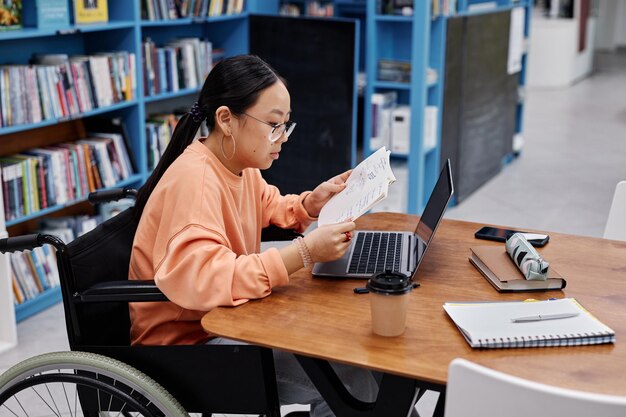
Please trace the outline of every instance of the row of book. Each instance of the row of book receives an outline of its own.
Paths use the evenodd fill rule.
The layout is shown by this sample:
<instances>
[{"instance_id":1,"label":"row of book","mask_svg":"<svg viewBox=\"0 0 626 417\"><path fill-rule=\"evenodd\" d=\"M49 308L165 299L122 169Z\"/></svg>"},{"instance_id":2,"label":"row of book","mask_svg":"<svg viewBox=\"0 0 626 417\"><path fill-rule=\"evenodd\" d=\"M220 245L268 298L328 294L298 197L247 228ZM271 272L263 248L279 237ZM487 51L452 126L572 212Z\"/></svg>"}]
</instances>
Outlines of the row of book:
<instances>
[{"instance_id":1,"label":"row of book","mask_svg":"<svg viewBox=\"0 0 626 417\"><path fill-rule=\"evenodd\" d=\"M24 301L33 299L45 291L59 285L59 277L54 248L49 245L44 245L31 251L16 252L8 254L10 262L12 275L12 285L15 305L24 303Z\"/></svg>"},{"instance_id":2,"label":"row of book","mask_svg":"<svg viewBox=\"0 0 626 417\"><path fill-rule=\"evenodd\" d=\"M242 13L244 9L244 0L143 0L142 5L142 18L149 21L162 20L170 20L191 17L199 17L229 15Z\"/></svg>"},{"instance_id":3,"label":"row of book","mask_svg":"<svg viewBox=\"0 0 626 417\"><path fill-rule=\"evenodd\" d=\"M376 10L379 14L402 15L413 15L413 0L376 0ZM447 16L456 14L458 9L458 0L431 0L431 16L434 17L441 15ZM484 6L479 3L477 5L484 7L493 7L497 6L496 1L486 1Z\"/></svg>"},{"instance_id":4,"label":"row of book","mask_svg":"<svg viewBox=\"0 0 626 417\"><path fill-rule=\"evenodd\" d=\"M147 155L148 169L151 170L155 168L169 143L172 135L177 123L181 116L180 114L156 114L148 117L145 124L147 143Z\"/></svg>"},{"instance_id":5,"label":"row of book","mask_svg":"<svg viewBox=\"0 0 626 417\"><path fill-rule=\"evenodd\" d=\"M66 244L72 242L73 240L94 229L105 220L101 213L93 215L82 215L72 216L50 217L44 218L39 221L38 233L53 235L57 237Z\"/></svg>"},{"instance_id":6,"label":"row of book","mask_svg":"<svg viewBox=\"0 0 626 417\"><path fill-rule=\"evenodd\" d=\"M406 83L410 83L411 79L411 68L412 66L410 61L389 59L378 59L378 80L383 81ZM426 73L426 84L432 84L438 81L438 73L436 69L428 67Z\"/></svg>"},{"instance_id":7,"label":"row of book","mask_svg":"<svg viewBox=\"0 0 626 417\"><path fill-rule=\"evenodd\" d=\"M413 11L413 0L376 0L375 9L376 7L376 13L380 14L399 15L412 15Z\"/></svg>"},{"instance_id":8,"label":"row of book","mask_svg":"<svg viewBox=\"0 0 626 417\"><path fill-rule=\"evenodd\" d=\"M108 11L108 2L105 0L74 0L69 2L65 0L0 0L0 31L5 30L13 30L22 29L24 25L24 14L23 7L27 6L27 14L31 20L36 16L36 24L38 28L66 28L70 23L70 13L72 16L75 24L81 24L99 22L106 22L109 20ZM73 4L72 13L70 11L70 4ZM34 6L30 5L34 2ZM36 9L36 13L32 12Z\"/></svg>"},{"instance_id":9,"label":"row of book","mask_svg":"<svg viewBox=\"0 0 626 417\"><path fill-rule=\"evenodd\" d=\"M279 15L290 16L299 16L304 13L308 16L325 17L333 17L335 13L334 12L334 5L331 3L322 4L318 1L309 1L306 5L306 12L303 8L303 4L299 4L283 3L279 11Z\"/></svg>"},{"instance_id":10,"label":"row of book","mask_svg":"<svg viewBox=\"0 0 626 417\"><path fill-rule=\"evenodd\" d=\"M55 249L49 245L44 245L31 250L9 253L12 276L12 282L15 304L20 304L27 300L33 299L45 291L60 285L58 269L56 261ZM39 224L39 233L54 235L67 244L76 238L93 229L104 220L103 215L91 215L69 216L42 219Z\"/></svg>"},{"instance_id":11,"label":"row of book","mask_svg":"<svg viewBox=\"0 0 626 417\"><path fill-rule=\"evenodd\" d=\"M122 134L110 133L91 133L88 137L74 142L60 143L53 146L30 149L22 153L0 158L0 175L2 187L1 191L6 220L12 220L35 213L48 207L86 198L89 193L98 189L113 186L132 175L134 171Z\"/></svg>"},{"instance_id":12,"label":"row of book","mask_svg":"<svg viewBox=\"0 0 626 417\"><path fill-rule=\"evenodd\" d=\"M185 38L175 40L160 48L148 37L142 44L142 58L144 85L144 92L146 96L170 92L174 92L184 89L199 88L214 65L214 54L218 56L224 54L222 50L213 50L212 42L195 38Z\"/></svg>"},{"instance_id":13,"label":"row of book","mask_svg":"<svg viewBox=\"0 0 626 417\"><path fill-rule=\"evenodd\" d=\"M432 8L431 15L434 17L441 15L447 16L457 14L457 0L432 0ZM492 4L496 2L494 2L487 2Z\"/></svg>"},{"instance_id":14,"label":"row of book","mask_svg":"<svg viewBox=\"0 0 626 417\"><path fill-rule=\"evenodd\" d=\"M146 130L148 165L148 170L154 170L169 143L177 123L185 112L181 112L169 114L157 114L151 115L147 118L145 126ZM208 136L208 129L204 123L196 134L196 137Z\"/></svg>"},{"instance_id":15,"label":"row of book","mask_svg":"<svg viewBox=\"0 0 626 417\"><path fill-rule=\"evenodd\" d=\"M32 61L33 65L10 65L0 67L0 127L35 123L50 119L61 119L135 98L136 85L135 54L126 51L105 53L89 56L69 56L65 54L53 54L35 55Z\"/></svg>"},{"instance_id":16,"label":"row of book","mask_svg":"<svg viewBox=\"0 0 626 417\"><path fill-rule=\"evenodd\" d=\"M408 83L410 82L411 68L411 63L408 61L384 59L378 59L378 80L384 81Z\"/></svg>"}]
</instances>

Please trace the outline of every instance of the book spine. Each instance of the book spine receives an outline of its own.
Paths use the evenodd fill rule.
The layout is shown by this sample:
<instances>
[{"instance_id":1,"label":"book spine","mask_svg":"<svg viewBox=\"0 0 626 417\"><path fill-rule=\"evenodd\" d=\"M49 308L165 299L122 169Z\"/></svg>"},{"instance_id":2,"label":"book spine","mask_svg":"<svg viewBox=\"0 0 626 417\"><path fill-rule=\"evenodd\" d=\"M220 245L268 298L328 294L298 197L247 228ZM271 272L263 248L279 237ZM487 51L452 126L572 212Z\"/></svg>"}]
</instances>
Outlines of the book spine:
<instances>
[{"instance_id":1,"label":"book spine","mask_svg":"<svg viewBox=\"0 0 626 417\"><path fill-rule=\"evenodd\" d=\"M23 202L23 215L27 215L33 213L33 204L30 191L29 186L31 182L31 177L29 164L24 159L19 164L22 179L21 186L21 199Z\"/></svg>"},{"instance_id":2,"label":"book spine","mask_svg":"<svg viewBox=\"0 0 626 417\"><path fill-rule=\"evenodd\" d=\"M44 164L44 170L46 182L46 186L48 205L52 206L57 204L57 195L55 187L53 169L53 164L52 157L48 154L43 154Z\"/></svg>"},{"instance_id":3,"label":"book spine","mask_svg":"<svg viewBox=\"0 0 626 417\"><path fill-rule=\"evenodd\" d=\"M10 192L10 187L11 175L10 170L8 166L2 165L2 176L3 196L3 200L5 215L6 220L13 220L13 209L12 198Z\"/></svg>"},{"instance_id":4,"label":"book spine","mask_svg":"<svg viewBox=\"0 0 626 417\"><path fill-rule=\"evenodd\" d=\"M41 210L48 207L47 189L46 177L47 171L45 165L44 158L39 155L36 159L37 163L36 167L37 171L38 185L38 192Z\"/></svg>"},{"instance_id":5,"label":"book spine","mask_svg":"<svg viewBox=\"0 0 626 417\"><path fill-rule=\"evenodd\" d=\"M41 208L39 193L39 180L38 163L37 159L29 156L27 160L29 165L31 181L29 185L32 201L33 201L34 211L38 211L42 209Z\"/></svg>"},{"instance_id":6,"label":"book spine","mask_svg":"<svg viewBox=\"0 0 626 417\"><path fill-rule=\"evenodd\" d=\"M89 192L93 192L97 189L93 173L93 169L91 163L91 157L89 147L87 144L79 144L82 146L84 159L85 170L89 191Z\"/></svg>"},{"instance_id":7,"label":"book spine","mask_svg":"<svg viewBox=\"0 0 626 417\"><path fill-rule=\"evenodd\" d=\"M3 200L3 204L5 216L6 220L10 220L9 195L8 194L9 191L8 186L8 182L6 176L7 176L5 170L6 169L3 165L0 170L2 178Z\"/></svg>"},{"instance_id":8,"label":"book spine","mask_svg":"<svg viewBox=\"0 0 626 417\"><path fill-rule=\"evenodd\" d=\"M56 86L56 78L55 71L53 66L46 66L45 69L47 87L47 91L49 95L52 105L53 113L53 117L56 118L63 116L61 101Z\"/></svg>"}]
</instances>

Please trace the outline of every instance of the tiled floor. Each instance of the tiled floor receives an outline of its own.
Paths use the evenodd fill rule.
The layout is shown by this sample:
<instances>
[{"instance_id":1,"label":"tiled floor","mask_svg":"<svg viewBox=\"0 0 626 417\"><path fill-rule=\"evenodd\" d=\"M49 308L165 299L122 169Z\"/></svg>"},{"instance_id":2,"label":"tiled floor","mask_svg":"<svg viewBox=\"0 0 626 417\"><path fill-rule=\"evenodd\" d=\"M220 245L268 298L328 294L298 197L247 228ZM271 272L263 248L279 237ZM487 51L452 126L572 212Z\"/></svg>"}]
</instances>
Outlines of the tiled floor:
<instances>
[{"instance_id":1,"label":"tiled floor","mask_svg":"<svg viewBox=\"0 0 626 417\"><path fill-rule=\"evenodd\" d=\"M522 155L460 205L448 210L446 217L532 229L531 228L591 236L602 236L614 188L618 181L626 179L626 53L597 55L596 63L597 69L593 76L568 89L540 90L528 90L524 136L526 141ZM61 306L56 306L19 324L19 347L0 355L0 372L23 359L44 352L68 349ZM434 399L428 397L420 413L427 416Z\"/></svg>"}]
</instances>

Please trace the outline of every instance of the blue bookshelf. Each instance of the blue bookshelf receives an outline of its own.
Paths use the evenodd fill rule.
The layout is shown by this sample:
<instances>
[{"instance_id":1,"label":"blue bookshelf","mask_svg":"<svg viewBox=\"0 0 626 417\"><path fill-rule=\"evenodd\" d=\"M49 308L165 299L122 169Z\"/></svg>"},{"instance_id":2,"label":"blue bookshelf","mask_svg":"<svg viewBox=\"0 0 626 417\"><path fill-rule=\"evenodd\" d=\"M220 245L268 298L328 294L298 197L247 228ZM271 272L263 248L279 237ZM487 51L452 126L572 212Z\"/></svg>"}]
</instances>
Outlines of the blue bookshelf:
<instances>
[{"instance_id":1,"label":"blue bookshelf","mask_svg":"<svg viewBox=\"0 0 626 417\"><path fill-rule=\"evenodd\" d=\"M368 155L376 149L371 149L369 139L372 135L372 125L371 98L374 93L396 91L398 104L409 106L411 115L410 126L410 153L405 156L393 155L395 160L406 160L408 174L407 213L421 213L425 191L425 181L430 176L425 167L425 158L437 152L425 152L422 143L424 109L427 103L427 93L429 89L433 98L437 96L437 85L429 87L426 81L427 68L432 65L430 58L431 29L430 2L414 2L413 12L411 16L388 15L379 13L376 1L367 1L367 43L370 47L367 52L366 63L366 83L364 113L364 138L363 149L364 155ZM381 59L404 61L410 63L410 82L404 83L382 81L378 79L378 64ZM434 160L436 156L428 157Z\"/></svg>"},{"instance_id":2,"label":"blue bookshelf","mask_svg":"<svg viewBox=\"0 0 626 417\"><path fill-rule=\"evenodd\" d=\"M188 88L190 89L185 89L174 92L167 92L151 96L144 97L144 103L159 102L157 101L172 99L182 97L188 95L194 94L198 94L200 90L199 88Z\"/></svg>"},{"instance_id":3,"label":"blue bookshelf","mask_svg":"<svg viewBox=\"0 0 626 417\"><path fill-rule=\"evenodd\" d=\"M378 9L386 2L381 0L337 0L319 2L323 4L333 3L336 16L361 19L362 41L361 48L366 79L364 103L363 126L363 153L365 157L375 150L370 148L369 139L372 135L371 94L393 91L397 93L398 105L409 105L411 114L410 135L410 151L408 155L392 155L393 160L406 162L408 175L406 212L420 215L439 174L441 154L441 141L446 45L447 20L452 17L498 12L518 7L526 8L525 36L528 40L532 1L525 0L450 0L450 10L443 10L444 1L439 1L439 9L433 13L433 1L413 1L412 14L408 16L384 14ZM410 82L404 83L379 80L377 76L379 59L400 60L410 62L411 66ZM426 106L437 106L437 140L435 145L425 145L423 140L424 111ZM521 135L523 124L524 104L521 100L516 107L516 133ZM306 15L308 0L283 0L279 3L295 5ZM527 55L523 54L522 69L519 77L521 89L525 85ZM436 80L427 80L427 68L435 70L437 74ZM510 161L511 157L504 159L503 163Z\"/></svg>"},{"instance_id":4,"label":"blue bookshelf","mask_svg":"<svg viewBox=\"0 0 626 417\"><path fill-rule=\"evenodd\" d=\"M45 128L79 119L87 120L93 116L121 119L128 134L129 150L134 161L136 172L116 186L141 186L150 174L147 165L147 152L145 122L148 112L147 107L156 105L166 109L171 101L171 111L182 102L190 105L193 95L199 93L199 87L144 97L142 57L142 40L149 37L157 42L165 43L180 37L196 37L210 40L215 48L223 48L225 57L248 52L248 12L277 13L276 5L271 2L246 0L243 12L239 14L152 21L142 19L141 0L108 0L109 21L105 23L75 24L72 15L72 1L68 0L69 24L56 27L38 27L34 0L24 2L24 29L0 32L0 66L15 64L28 64L34 53L60 53L70 55L87 55L113 51L127 51L136 54L136 90L132 99L69 117L49 119L37 123L6 126L0 127L0 143L11 140L12 135L30 132L35 136ZM62 296L58 287L44 291L35 298L18 305L0 305L0 316L7 309L14 309L16 320L20 321L60 301ZM0 207L0 232L41 217L65 211L68 207L81 203L85 199L78 199L67 203L46 208L35 213L5 222ZM10 283L9 271L3 269L0 273L0 284ZM31 144L21 151L37 145Z\"/></svg>"},{"instance_id":5,"label":"blue bookshelf","mask_svg":"<svg viewBox=\"0 0 626 417\"><path fill-rule=\"evenodd\" d=\"M42 292L37 298L25 301L15 307L15 316L17 323L35 314L56 304L62 300L62 297L60 287L55 287Z\"/></svg>"}]
</instances>

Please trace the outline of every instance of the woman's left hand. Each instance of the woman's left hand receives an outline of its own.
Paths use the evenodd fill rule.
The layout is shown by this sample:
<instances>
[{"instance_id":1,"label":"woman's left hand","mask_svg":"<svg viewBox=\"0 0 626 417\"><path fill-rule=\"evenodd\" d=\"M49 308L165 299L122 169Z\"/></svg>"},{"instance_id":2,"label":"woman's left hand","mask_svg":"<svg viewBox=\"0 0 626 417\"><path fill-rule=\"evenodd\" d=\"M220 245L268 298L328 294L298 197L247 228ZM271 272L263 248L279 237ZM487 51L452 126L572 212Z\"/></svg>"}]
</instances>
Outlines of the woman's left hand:
<instances>
[{"instance_id":1,"label":"woman's left hand","mask_svg":"<svg viewBox=\"0 0 626 417\"><path fill-rule=\"evenodd\" d=\"M305 199L303 202L304 207L311 217L318 217L322 207L326 204L331 197L343 190L346 186L346 181L353 170L348 170L343 173L333 177L317 186Z\"/></svg>"}]
</instances>

